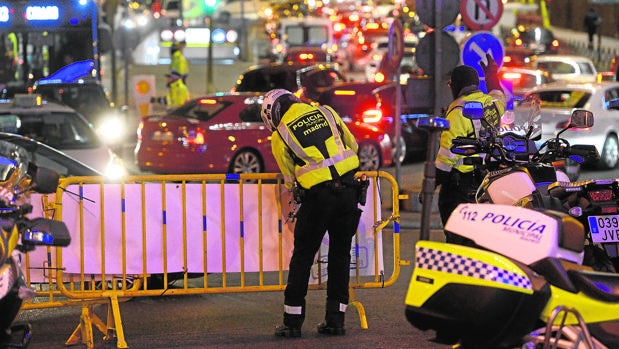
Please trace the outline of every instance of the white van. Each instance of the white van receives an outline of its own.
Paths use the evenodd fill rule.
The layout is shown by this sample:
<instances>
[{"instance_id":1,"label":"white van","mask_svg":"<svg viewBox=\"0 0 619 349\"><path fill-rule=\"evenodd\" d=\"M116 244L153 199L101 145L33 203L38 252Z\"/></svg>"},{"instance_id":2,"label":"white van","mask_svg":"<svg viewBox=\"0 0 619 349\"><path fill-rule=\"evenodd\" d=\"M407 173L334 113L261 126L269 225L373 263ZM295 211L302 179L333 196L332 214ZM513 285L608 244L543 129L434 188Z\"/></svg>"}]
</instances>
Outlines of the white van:
<instances>
[{"instance_id":1,"label":"white van","mask_svg":"<svg viewBox=\"0 0 619 349\"><path fill-rule=\"evenodd\" d=\"M328 18L314 17L305 17L301 18L284 18L280 20L277 31L278 35L278 40L274 40L273 53L280 61L286 53L287 49L293 47L320 47L333 57L337 56L337 45L334 38L334 32L332 23Z\"/></svg>"}]
</instances>

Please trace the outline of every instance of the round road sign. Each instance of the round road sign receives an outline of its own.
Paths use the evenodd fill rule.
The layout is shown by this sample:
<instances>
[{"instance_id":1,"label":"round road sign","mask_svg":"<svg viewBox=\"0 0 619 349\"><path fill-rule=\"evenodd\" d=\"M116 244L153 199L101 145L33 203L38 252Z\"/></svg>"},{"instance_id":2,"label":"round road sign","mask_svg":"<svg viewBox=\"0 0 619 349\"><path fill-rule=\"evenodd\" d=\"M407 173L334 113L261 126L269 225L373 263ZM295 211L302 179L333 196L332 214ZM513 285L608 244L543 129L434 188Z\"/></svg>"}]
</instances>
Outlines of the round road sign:
<instances>
[{"instance_id":1,"label":"round road sign","mask_svg":"<svg viewBox=\"0 0 619 349\"><path fill-rule=\"evenodd\" d=\"M435 51L435 36L438 31L433 31L422 38L417 46L415 55L417 63L423 70L425 74L431 75L435 75L434 63ZM443 31L440 31L441 35L441 66L438 75L446 75L458 65L460 59L459 48L457 43L451 35Z\"/></svg>"},{"instance_id":2,"label":"round road sign","mask_svg":"<svg viewBox=\"0 0 619 349\"><path fill-rule=\"evenodd\" d=\"M440 17L437 24L436 13L435 9L437 5L437 0L417 0L415 3L415 8L421 22L432 28L442 28L454 22L460 10L460 0L443 0L439 2L440 10L439 8Z\"/></svg>"},{"instance_id":3,"label":"round road sign","mask_svg":"<svg viewBox=\"0 0 619 349\"><path fill-rule=\"evenodd\" d=\"M463 63L476 69L480 78L480 89L485 92L485 73L482 67L481 63L487 64L486 59L486 54L490 54L499 67L502 65L504 54L503 47L499 39L498 39L490 32L483 31L474 34L465 41L461 50L461 59Z\"/></svg>"},{"instance_id":4,"label":"round road sign","mask_svg":"<svg viewBox=\"0 0 619 349\"><path fill-rule=\"evenodd\" d=\"M404 30L402 24L399 20L394 20L390 27L389 34L388 49L387 54L388 62L392 68L397 69L399 66L403 56L404 50Z\"/></svg>"},{"instance_id":5,"label":"round road sign","mask_svg":"<svg viewBox=\"0 0 619 349\"><path fill-rule=\"evenodd\" d=\"M473 30L488 30L497 24L503 13L503 4L501 0L462 0L460 4L460 11L463 20L467 27Z\"/></svg>"}]
</instances>

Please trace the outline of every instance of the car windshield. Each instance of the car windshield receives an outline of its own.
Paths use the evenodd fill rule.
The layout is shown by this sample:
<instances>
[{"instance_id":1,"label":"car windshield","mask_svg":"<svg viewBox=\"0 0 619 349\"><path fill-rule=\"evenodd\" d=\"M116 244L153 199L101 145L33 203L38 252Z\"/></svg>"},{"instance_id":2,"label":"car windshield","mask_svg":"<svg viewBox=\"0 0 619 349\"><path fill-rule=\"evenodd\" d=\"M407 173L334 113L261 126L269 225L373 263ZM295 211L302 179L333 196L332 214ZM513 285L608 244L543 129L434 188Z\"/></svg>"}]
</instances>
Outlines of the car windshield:
<instances>
[{"instance_id":1,"label":"car windshield","mask_svg":"<svg viewBox=\"0 0 619 349\"><path fill-rule=\"evenodd\" d=\"M15 115L19 120L19 124L16 133L26 136L61 150L91 148L99 146L99 142L95 134L87 122L74 113L56 112L50 113L26 114ZM0 129L6 131L10 132L11 130Z\"/></svg>"},{"instance_id":2,"label":"car windshield","mask_svg":"<svg viewBox=\"0 0 619 349\"><path fill-rule=\"evenodd\" d=\"M591 93L585 91L571 90L556 90L552 91L543 91L530 94L531 97L535 97L540 99L542 108L546 107L555 108L583 108L591 96Z\"/></svg>"}]
</instances>

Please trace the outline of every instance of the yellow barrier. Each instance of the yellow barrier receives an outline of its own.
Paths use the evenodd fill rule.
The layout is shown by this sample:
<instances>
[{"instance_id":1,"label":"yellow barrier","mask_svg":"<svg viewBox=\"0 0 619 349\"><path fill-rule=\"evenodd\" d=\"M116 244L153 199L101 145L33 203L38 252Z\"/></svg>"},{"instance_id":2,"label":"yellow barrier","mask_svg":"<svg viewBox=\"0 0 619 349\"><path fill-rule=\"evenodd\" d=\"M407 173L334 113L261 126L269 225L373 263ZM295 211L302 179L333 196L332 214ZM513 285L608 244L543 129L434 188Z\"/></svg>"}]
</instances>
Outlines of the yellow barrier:
<instances>
[{"instance_id":1,"label":"yellow barrier","mask_svg":"<svg viewBox=\"0 0 619 349\"><path fill-rule=\"evenodd\" d=\"M292 248L293 222L288 221L289 193L280 191L283 187L281 174L152 175L127 177L122 183L105 183L101 177L78 177L62 179L54 202L46 202L44 214L66 222L73 237L70 248L43 251L43 256L27 256L25 261L28 283L37 289L35 301L24 304L24 309L77 305L82 307L80 322L65 344L76 344L80 341L89 348L94 347L92 324L105 334L104 339L117 339L117 348L127 348L122 326L119 302L134 297L239 292L280 291L285 289L285 274ZM400 260L399 200L406 198L399 194L397 183L388 172L358 172L367 175L372 181L364 214L355 239L351 262L350 299L358 312L362 328L368 328L363 305L354 297L354 289L388 287L397 281L401 265L409 262ZM318 257L309 290L327 289L323 278L326 268L324 258ZM383 238L393 238L393 261L382 261ZM93 304L108 304L108 315L105 323L93 313ZM381 202L392 206L391 216L383 218ZM391 186L390 196L381 194L381 188ZM36 277L32 274L42 270L44 274ZM371 246L361 246L371 240ZM386 267L392 270L388 277Z\"/></svg>"}]
</instances>

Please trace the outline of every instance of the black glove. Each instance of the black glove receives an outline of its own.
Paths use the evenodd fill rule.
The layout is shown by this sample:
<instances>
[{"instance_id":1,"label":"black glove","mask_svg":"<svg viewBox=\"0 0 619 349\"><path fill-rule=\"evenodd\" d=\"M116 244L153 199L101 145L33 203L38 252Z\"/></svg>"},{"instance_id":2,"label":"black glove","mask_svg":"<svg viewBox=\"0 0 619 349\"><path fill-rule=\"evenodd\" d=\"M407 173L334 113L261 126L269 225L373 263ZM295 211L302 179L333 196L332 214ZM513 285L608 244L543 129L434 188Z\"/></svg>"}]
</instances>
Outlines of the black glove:
<instances>
[{"instance_id":1,"label":"black glove","mask_svg":"<svg viewBox=\"0 0 619 349\"><path fill-rule=\"evenodd\" d=\"M501 90L501 86L498 77L498 66L489 52L486 55L487 62L487 66L483 61L480 64L484 72L487 90L488 92L494 90Z\"/></svg>"},{"instance_id":2,"label":"black glove","mask_svg":"<svg viewBox=\"0 0 619 349\"><path fill-rule=\"evenodd\" d=\"M450 176L450 172L444 171L437 168L436 167L435 187L441 185L447 185L449 182Z\"/></svg>"}]
</instances>

